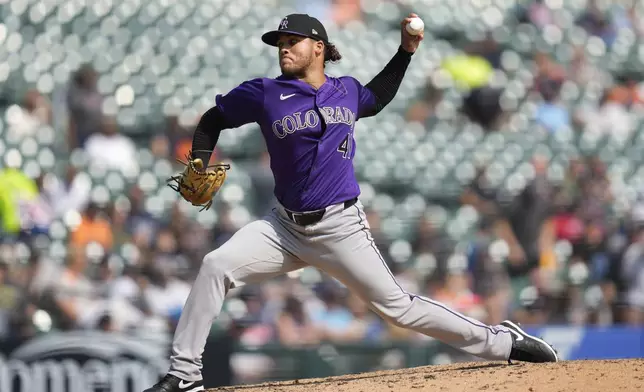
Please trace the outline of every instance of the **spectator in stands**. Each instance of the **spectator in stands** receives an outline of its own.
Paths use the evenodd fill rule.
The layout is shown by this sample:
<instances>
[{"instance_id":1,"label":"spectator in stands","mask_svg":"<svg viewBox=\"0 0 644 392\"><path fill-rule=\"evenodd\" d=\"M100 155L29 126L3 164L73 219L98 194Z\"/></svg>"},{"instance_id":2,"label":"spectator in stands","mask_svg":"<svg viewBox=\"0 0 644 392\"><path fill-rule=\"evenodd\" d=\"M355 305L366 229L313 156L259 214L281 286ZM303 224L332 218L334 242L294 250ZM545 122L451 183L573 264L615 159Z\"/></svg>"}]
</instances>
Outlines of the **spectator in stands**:
<instances>
[{"instance_id":1,"label":"spectator in stands","mask_svg":"<svg viewBox=\"0 0 644 392\"><path fill-rule=\"evenodd\" d=\"M552 87L558 88L554 91L558 93L559 89L566 79L566 69L552 58L550 54L543 52L536 52L533 57L534 64L536 68L535 71L533 84L531 90L543 95L544 91L551 94L553 92Z\"/></svg>"},{"instance_id":2,"label":"spectator in stands","mask_svg":"<svg viewBox=\"0 0 644 392\"><path fill-rule=\"evenodd\" d=\"M0 181L3 185L0 189L0 227L2 235L16 239L25 235L28 237L31 224L29 210L31 205L36 202L39 195L38 187L35 181L24 173L13 161L6 167L0 170Z\"/></svg>"},{"instance_id":3,"label":"spectator in stands","mask_svg":"<svg viewBox=\"0 0 644 392\"><path fill-rule=\"evenodd\" d=\"M239 292L238 298L242 300L247 308L244 317L247 324L260 324L264 322L263 314L265 301L264 298L264 287L261 285L245 285Z\"/></svg>"},{"instance_id":4,"label":"spectator in stands","mask_svg":"<svg viewBox=\"0 0 644 392\"><path fill-rule=\"evenodd\" d=\"M152 315L166 318L181 310L190 292L190 285L174 276L171 270L155 265L151 263L147 263L144 267L144 273L150 283L144 289L143 294L146 301L149 304Z\"/></svg>"},{"instance_id":5,"label":"spectator in stands","mask_svg":"<svg viewBox=\"0 0 644 392\"><path fill-rule=\"evenodd\" d=\"M419 283L419 275L417 270L410 265L403 261L395 260L389 267L391 273L395 278L399 286L406 291L411 292L420 292ZM393 259L395 257L391 256L389 257ZM385 253L391 253L390 251Z\"/></svg>"},{"instance_id":6,"label":"spectator in stands","mask_svg":"<svg viewBox=\"0 0 644 392\"><path fill-rule=\"evenodd\" d=\"M133 327L139 327L146 316L144 310L140 308L140 295L132 295L132 293L128 296L112 296L113 290L111 286L118 274L118 267L110 254L105 254L101 259L95 260L92 274L85 274L91 276L93 284L95 285L96 301L100 309L96 317L95 324L95 328L111 331L122 332L128 330Z\"/></svg>"},{"instance_id":7,"label":"spectator in stands","mask_svg":"<svg viewBox=\"0 0 644 392\"><path fill-rule=\"evenodd\" d=\"M360 0L332 0L332 9L331 14L334 24L341 27L355 21L362 21L363 17Z\"/></svg>"},{"instance_id":8,"label":"spectator in stands","mask_svg":"<svg viewBox=\"0 0 644 392\"><path fill-rule=\"evenodd\" d=\"M598 108L590 108L584 112L580 112L577 116L577 121L583 128L585 133L592 134L597 137L602 137L607 136L619 140L624 140L630 136L635 129L635 122L633 116L628 110L626 104L628 91L624 90L618 90L614 91L606 90L602 96Z\"/></svg>"},{"instance_id":9,"label":"spectator in stands","mask_svg":"<svg viewBox=\"0 0 644 392\"><path fill-rule=\"evenodd\" d=\"M30 136L34 137L39 126L51 124L52 115L51 106L47 98L41 94L38 90L30 89L26 93L20 106L14 105L7 110L7 119L9 138L16 140L21 140L26 137Z\"/></svg>"},{"instance_id":10,"label":"spectator in stands","mask_svg":"<svg viewBox=\"0 0 644 392\"><path fill-rule=\"evenodd\" d=\"M568 269L567 284L562 291L559 297L559 301L558 307L551 306L551 315L548 322L553 323L564 323L578 326L587 325L589 322L588 318L590 313L588 303L585 287L589 284L588 279L588 268L582 260L577 259L571 261Z\"/></svg>"},{"instance_id":11,"label":"spectator in stands","mask_svg":"<svg viewBox=\"0 0 644 392\"><path fill-rule=\"evenodd\" d=\"M607 250L605 227L598 222L589 222L585 227L583 238L575 243L571 257L573 261L578 260L584 263L588 269L588 282L592 284L599 284L604 282L608 278L609 270L609 261Z\"/></svg>"},{"instance_id":12,"label":"spectator in stands","mask_svg":"<svg viewBox=\"0 0 644 392\"><path fill-rule=\"evenodd\" d=\"M559 185L553 198L553 204L555 208L555 215L553 221L556 235L561 239L565 239L570 240L579 238L583 229L583 211L580 206L583 195L583 188L590 175L590 171L584 159L574 158L570 160L563 182Z\"/></svg>"},{"instance_id":13,"label":"spectator in stands","mask_svg":"<svg viewBox=\"0 0 644 392\"><path fill-rule=\"evenodd\" d=\"M553 23L554 21L554 16L551 9L545 4L544 0L533 0L529 5L526 10L526 16L528 21L540 29L544 28L544 27Z\"/></svg>"},{"instance_id":14,"label":"spectator in stands","mask_svg":"<svg viewBox=\"0 0 644 392\"><path fill-rule=\"evenodd\" d=\"M351 318L344 327L333 328L323 328L322 333L323 339L335 343L354 343L370 341L378 341L386 330L381 319L376 316L368 309L367 304L354 294L349 293L346 299L346 306Z\"/></svg>"},{"instance_id":15,"label":"spectator in stands","mask_svg":"<svg viewBox=\"0 0 644 392\"><path fill-rule=\"evenodd\" d=\"M347 301L348 308L354 317L353 323L348 332L344 337L349 339L351 341L365 341L374 342L382 339L386 330L384 323L374 312L369 309L368 304L356 295L354 294L350 294Z\"/></svg>"},{"instance_id":16,"label":"spectator in stands","mask_svg":"<svg viewBox=\"0 0 644 392\"><path fill-rule=\"evenodd\" d=\"M494 230L495 219L482 218L474 239L469 246L468 269L472 278L471 288L473 293L482 299L487 317L482 319L487 323L499 323L508 317L507 311L509 306L511 290L510 283L504 264L507 254L505 249L493 248L491 246L501 244L496 237Z\"/></svg>"},{"instance_id":17,"label":"spectator in stands","mask_svg":"<svg viewBox=\"0 0 644 392\"><path fill-rule=\"evenodd\" d=\"M149 212L145 208L145 193L136 185L130 188L128 196L129 204L126 219L124 225L125 233L131 237L136 245L145 249L149 248L152 244L160 224L156 218Z\"/></svg>"},{"instance_id":18,"label":"spectator in stands","mask_svg":"<svg viewBox=\"0 0 644 392\"><path fill-rule=\"evenodd\" d=\"M64 217L66 213L83 211L89 202L91 189L91 179L85 174L79 174L79 170L71 164L68 164L64 178L58 178L54 173L47 173L43 179L43 193L50 202L54 210L56 219Z\"/></svg>"},{"instance_id":19,"label":"spectator in stands","mask_svg":"<svg viewBox=\"0 0 644 392\"><path fill-rule=\"evenodd\" d=\"M9 280L9 265L4 261L0 261L0 336L7 336L10 332L11 322L11 318L18 302L18 291Z\"/></svg>"},{"instance_id":20,"label":"spectator in stands","mask_svg":"<svg viewBox=\"0 0 644 392\"><path fill-rule=\"evenodd\" d=\"M481 166L476 169L475 176L468 185L464 187L463 193L460 197L460 202L464 205L470 205L475 208L478 213L484 216L495 216L499 214L499 208L496 201L497 197L497 189L490 184L486 171L488 167Z\"/></svg>"},{"instance_id":21,"label":"spectator in stands","mask_svg":"<svg viewBox=\"0 0 644 392\"><path fill-rule=\"evenodd\" d=\"M282 344L290 347L315 345L320 342L321 334L315 326L308 314L304 310L302 303L296 296L288 294L284 301L283 309L277 317L275 321L275 331L278 341Z\"/></svg>"},{"instance_id":22,"label":"spectator in stands","mask_svg":"<svg viewBox=\"0 0 644 392\"><path fill-rule=\"evenodd\" d=\"M93 242L97 243L107 251L111 250L114 244L113 239L113 234L110 222L105 217L98 204L91 202L84 211L82 215L80 224L71 232L70 239L70 244L74 247L83 249L89 244Z\"/></svg>"},{"instance_id":23,"label":"spectator in stands","mask_svg":"<svg viewBox=\"0 0 644 392\"><path fill-rule=\"evenodd\" d=\"M616 319L612 304L615 302L615 288L612 282L603 282L602 284L593 286L586 291L588 313L587 318L587 324L592 325L603 326L603 327L612 325L616 323Z\"/></svg>"},{"instance_id":24,"label":"spectator in stands","mask_svg":"<svg viewBox=\"0 0 644 392\"><path fill-rule=\"evenodd\" d=\"M644 324L644 225L639 224L633 234L632 243L625 252L622 263L621 278L625 284L625 301L628 307L624 318L626 323L634 325L640 325Z\"/></svg>"},{"instance_id":25,"label":"spectator in stands","mask_svg":"<svg viewBox=\"0 0 644 392\"><path fill-rule=\"evenodd\" d=\"M552 79L548 80L539 80L538 87L543 100L537 107L535 115L536 122L544 127L549 132L553 133L572 126L572 121L569 111L559 101L559 96L561 88L561 83Z\"/></svg>"},{"instance_id":26,"label":"spectator in stands","mask_svg":"<svg viewBox=\"0 0 644 392\"><path fill-rule=\"evenodd\" d=\"M233 213L232 207L226 204L221 204L218 213L219 217L217 223L212 231L213 239L213 244L215 248L220 246L224 243L236 232L238 228L234 218Z\"/></svg>"},{"instance_id":27,"label":"spectator in stands","mask_svg":"<svg viewBox=\"0 0 644 392\"><path fill-rule=\"evenodd\" d=\"M431 254L440 262L445 262L449 256L453 253L454 245L453 241L444 233L439 230L429 216L424 216L419 219L416 237L412 242L412 247L414 254Z\"/></svg>"},{"instance_id":28,"label":"spectator in stands","mask_svg":"<svg viewBox=\"0 0 644 392\"><path fill-rule=\"evenodd\" d=\"M89 136L97 132L102 122L103 113L102 109L103 101L102 95L98 92L97 87L98 74L91 65L85 64L75 73L69 87L67 95L67 102L69 113L69 134L68 141L71 149L78 148L83 148Z\"/></svg>"},{"instance_id":29,"label":"spectator in stands","mask_svg":"<svg viewBox=\"0 0 644 392\"><path fill-rule=\"evenodd\" d=\"M68 248L67 261L64 269L54 285L53 292L53 297L60 312L57 316L58 325L63 329L84 328L93 326L100 311L100 307L96 300L96 288L92 281L85 275L87 264L87 260L84 247L72 245Z\"/></svg>"},{"instance_id":30,"label":"spectator in stands","mask_svg":"<svg viewBox=\"0 0 644 392\"><path fill-rule=\"evenodd\" d=\"M349 332L355 318L346 306L346 291L333 281L324 281L318 285L317 291L318 295L322 300L325 306L321 311L313 313L311 317L316 326L321 332L323 340L331 340Z\"/></svg>"},{"instance_id":31,"label":"spectator in stands","mask_svg":"<svg viewBox=\"0 0 644 392\"><path fill-rule=\"evenodd\" d=\"M527 326L532 325L543 325L549 322L550 313L549 309L552 309L552 303L547 296L542 293L534 286L527 286L520 291L517 295L519 299L518 305L513 310L511 318L522 324Z\"/></svg>"},{"instance_id":32,"label":"spectator in stands","mask_svg":"<svg viewBox=\"0 0 644 392\"><path fill-rule=\"evenodd\" d=\"M622 29L627 29L632 31L636 33L640 33L637 30L639 26L638 19L636 11L636 2L631 0L631 5L627 7L627 4L621 4L617 2L613 2L616 4L611 4L610 11L610 18L614 26L618 31Z\"/></svg>"},{"instance_id":33,"label":"spectator in stands","mask_svg":"<svg viewBox=\"0 0 644 392\"><path fill-rule=\"evenodd\" d=\"M141 287L138 280L141 278L141 269L136 265L131 265L127 264L123 266L122 273L114 276L108 283L106 290L108 298L116 298L125 299L134 304L137 304L140 309L147 309L147 305L142 297Z\"/></svg>"},{"instance_id":34,"label":"spectator in stands","mask_svg":"<svg viewBox=\"0 0 644 392\"><path fill-rule=\"evenodd\" d=\"M503 51L503 49L493 37L491 32L487 31L484 38L480 40L471 42L465 46L464 51L472 56L479 56L483 58L495 69L501 69L501 58Z\"/></svg>"},{"instance_id":35,"label":"spectator in stands","mask_svg":"<svg viewBox=\"0 0 644 392\"><path fill-rule=\"evenodd\" d=\"M165 131L162 136L167 140L172 149L171 154L174 159L179 159L184 160L191 148L192 144L192 134L191 130L187 129L180 124L178 116L167 116L165 123Z\"/></svg>"},{"instance_id":36,"label":"spectator in stands","mask_svg":"<svg viewBox=\"0 0 644 392\"><path fill-rule=\"evenodd\" d=\"M633 108L634 105L640 105L644 104L644 94L641 89L640 80L639 75L632 75L625 73L626 74L614 75L616 80L607 88L607 100L613 102L620 104L627 108Z\"/></svg>"},{"instance_id":37,"label":"spectator in stands","mask_svg":"<svg viewBox=\"0 0 644 392\"><path fill-rule=\"evenodd\" d=\"M556 204L553 210L552 224L556 241L566 241L574 246L579 242L583 240L585 225L581 218L581 213L578 204L568 198L560 201L555 201ZM557 196L563 197L560 192Z\"/></svg>"},{"instance_id":38,"label":"spectator in stands","mask_svg":"<svg viewBox=\"0 0 644 392\"><path fill-rule=\"evenodd\" d=\"M441 65L442 70L447 72L456 86L467 91L464 96L460 110L471 121L477 123L487 130L495 130L504 118L500 102L502 89L489 84L494 71L493 64L485 57L489 57L496 62L497 50L493 45L488 45L477 51L466 51L461 54L451 56L445 59Z\"/></svg>"},{"instance_id":39,"label":"spectator in stands","mask_svg":"<svg viewBox=\"0 0 644 392\"><path fill-rule=\"evenodd\" d=\"M547 177L548 164L546 158L536 155L531 162L534 169L534 177L513 202L510 213L509 221L515 240L505 240L511 244L515 242L522 248L523 260L517 259L509 266L512 274L524 274L538 266L544 251L552 249L552 239L547 235L545 222L549 219L551 212L551 204L553 189Z\"/></svg>"},{"instance_id":40,"label":"spectator in stands","mask_svg":"<svg viewBox=\"0 0 644 392\"><path fill-rule=\"evenodd\" d=\"M43 298L55 285L59 277L63 270L63 266L35 249L32 249L26 267L25 274L27 295L32 298L39 303Z\"/></svg>"},{"instance_id":41,"label":"spectator in stands","mask_svg":"<svg viewBox=\"0 0 644 392\"><path fill-rule=\"evenodd\" d=\"M201 261L206 254L214 249L217 245L215 240L219 225L221 221L218 219L218 224L214 227L208 227L196 223L187 216L180 207L180 201L176 201L170 210L169 225L174 235L178 240L181 252L185 254L192 267L193 274L195 277L201 263Z\"/></svg>"},{"instance_id":42,"label":"spectator in stands","mask_svg":"<svg viewBox=\"0 0 644 392\"><path fill-rule=\"evenodd\" d=\"M157 159L170 159L175 162L175 160L171 153L172 149L170 142L167 137L163 134L156 134L151 137L149 149L153 156Z\"/></svg>"},{"instance_id":43,"label":"spectator in stands","mask_svg":"<svg viewBox=\"0 0 644 392\"><path fill-rule=\"evenodd\" d=\"M155 240L151 251L152 263L165 270L171 271L172 275L179 277L186 277L190 275L189 269L191 266L189 261L186 256L181 252L178 241L179 239L175 237L170 227L162 227L157 231Z\"/></svg>"},{"instance_id":44,"label":"spectator in stands","mask_svg":"<svg viewBox=\"0 0 644 392\"><path fill-rule=\"evenodd\" d=\"M420 100L412 105L407 109L406 116L407 121L413 122L426 123L435 118L435 109L442 99L443 91L434 85L431 79L427 79L425 86L421 94Z\"/></svg>"},{"instance_id":45,"label":"spectator in stands","mask_svg":"<svg viewBox=\"0 0 644 392\"><path fill-rule=\"evenodd\" d=\"M610 189L610 181L607 176L605 164L601 160L596 157L592 157L588 160L589 164L589 176L580 185L580 217L586 222L607 222L608 214L607 208L614 198Z\"/></svg>"},{"instance_id":46,"label":"spectator in stands","mask_svg":"<svg viewBox=\"0 0 644 392\"><path fill-rule=\"evenodd\" d=\"M594 64L589 61L585 51L585 47L580 45L574 47L574 53L572 58L568 67L568 72L566 78L581 86L586 86L590 81L599 82L603 85L608 83L607 73L603 72Z\"/></svg>"},{"instance_id":47,"label":"spectator in stands","mask_svg":"<svg viewBox=\"0 0 644 392\"><path fill-rule=\"evenodd\" d=\"M32 249L29 257L25 263L14 263L8 271L10 285L18 290L19 296L12 298L16 300L16 305L8 318L10 338L27 339L32 337L39 332L47 331L49 327L45 324L40 327L36 327L33 317L37 309L47 312L51 309L48 304L52 302L47 290L58 280L60 269L58 263L47 260L41 256L37 250ZM6 299L12 299L11 294ZM0 258L0 264L4 263ZM2 296L7 295L6 291Z\"/></svg>"},{"instance_id":48,"label":"spectator in stands","mask_svg":"<svg viewBox=\"0 0 644 392\"><path fill-rule=\"evenodd\" d=\"M488 179L485 165L477 168L476 174L468 186L466 186L461 197L461 203L464 205L469 205L473 206L483 219L489 219L495 236L505 241L509 248L508 262L512 265L523 265L526 257L524 250L515 235L509 220L513 214L505 211L505 207L500 205L498 201L500 197L498 190L491 186Z\"/></svg>"},{"instance_id":49,"label":"spectator in stands","mask_svg":"<svg viewBox=\"0 0 644 392\"><path fill-rule=\"evenodd\" d=\"M136 147L133 141L128 137L119 133L118 125L113 117L105 117L99 123L101 132L93 134L86 139L85 148L88 157L89 163L95 165L103 167L107 169L120 171L123 175L127 176L138 173L139 168Z\"/></svg>"},{"instance_id":50,"label":"spectator in stands","mask_svg":"<svg viewBox=\"0 0 644 392\"><path fill-rule=\"evenodd\" d=\"M51 224L56 217L55 206L55 201L51 200L45 193L44 186L44 175L40 175L35 180L38 190L38 194L34 200L29 204L26 210L27 224L27 229L29 236L34 237L40 235L47 235Z\"/></svg>"},{"instance_id":51,"label":"spectator in stands","mask_svg":"<svg viewBox=\"0 0 644 392\"><path fill-rule=\"evenodd\" d=\"M493 131L499 128L505 119L504 113L500 104L500 100L502 95L502 89L489 86L488 85L470 90L464 98L461 110L470 120L480 125L487 131Z\"/></svg>"},{"instance_id":52,"label":"spectator in stands","mask_svg":"<svg viewBox=\"0 0 644 392\"><path fill-rule=\"evenodd\" d=\"M262 286L250 285L242 288L239 297L243 302L246 307L246 312L241 315L233 313L232 323L235 330L236 339L240 345L245 346L257 347L274 342L275 333L273 323L264 323L261 316L264 302ZM267 354L259 352L257 353L238 353L233 355L230 362L237 377L244 382L253 382L259 380L267 375L269 371L273 369L272 358Z\"/></svg>"},{"instance_id":53,"label":"spectator in stands","mask_svg":"<svg viewBox=\"0 0 644 392\"><path fill-rule=\"evenodd\" d=\"M586 30L590 34L600 37L609 48L612 45L617 36L617 32L609 15L599 7L597 0L590 0L586 7L586 9L582 14L577 21L577 24Z\"/></svg>"},{"instance_id":54,"label":"spectator in stands","mask_svg":"<svg viewBox=\"0 0 644 392\"><path fill-rule=\"evenodd\" d=\"M117 330L115 326L111 316L108 314L104 314L106 315L101 316L98 321L97 324L97 329L101 331L110 333L111 332L117 332Z\"/></svg>"},{"instance_id":55,"label":"spectator in stands","mask_svg":"<svg viewBox=\"0 0 644 392\"><path fill-rule=\"evenodd\" d=\"M192 140L193 128L181 124L178 116L173 115L165 117L165 128L164 133L153 136L151 140L151 149L154 155L161 157L170 158L177 168L182 167L176 160L185 161L188 154L192 147ZM216 148L212 155L208 164L214 164L221 159L219 150Z\"/></svg>"},{"instance_id":56,"label":"spectator in stands","mask_svg":"<svg viewBox=\"0 0 644 392\"><path fill-rule=\"evenodd\" d=\"M465 315L479 320L487 318L481 297L474 293L471 289L471 276L464 263L455 265L448 265L446 273L443 280L443 284L434 295L434 299Z\"/></svg>"},{"instance_id":57,"label":"spectator in stands","mask_svg":"<svg viewBox=\"0 0 644 392\"><path fill-rule=\"evenodd\" d=\"M641 7L640 10L640 14L638 14L638 1L633 1L631 5L628 9L627 14L628 21L630 21L629 27L640 37L644 36L644 18L641 17ZM616 28L621 27L616 23Z\"/></svg>"},{"instance_id":58,"label":"spectator in stands","mask_svg":"<svg viewBox=\"0 0 644 392\"><path fill-rule=\"evenodd\" d=\"M131 240L131 236L127 232L126 224L129 216L129 206L124 203L119 203L111 202L106 206L107 218L110 222L112 227L113 239L115 246L126 243Z\"/></svg>"}]
</instances>

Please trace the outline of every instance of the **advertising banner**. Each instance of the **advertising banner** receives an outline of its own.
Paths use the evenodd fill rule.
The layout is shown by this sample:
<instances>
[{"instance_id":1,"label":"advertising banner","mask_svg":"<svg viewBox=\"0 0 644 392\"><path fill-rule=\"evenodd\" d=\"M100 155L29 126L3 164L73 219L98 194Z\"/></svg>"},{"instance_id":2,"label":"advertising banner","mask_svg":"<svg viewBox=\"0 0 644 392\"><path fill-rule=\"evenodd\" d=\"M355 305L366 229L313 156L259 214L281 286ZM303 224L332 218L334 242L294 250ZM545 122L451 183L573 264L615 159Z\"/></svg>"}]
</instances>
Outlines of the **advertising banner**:
<instances>
[{"instance_id":1,"label":"advertising banner","mask_svg":"<svg viewBox=\"0 0 644 392\"><path fill-rule=\"evenodd\" d=\"M0 346L0 392L139 392L147 388L168 371L168 342L145 341L138 337L94 331L51 333L23 342L3 342Z\"/></svg>"}]
</instances>

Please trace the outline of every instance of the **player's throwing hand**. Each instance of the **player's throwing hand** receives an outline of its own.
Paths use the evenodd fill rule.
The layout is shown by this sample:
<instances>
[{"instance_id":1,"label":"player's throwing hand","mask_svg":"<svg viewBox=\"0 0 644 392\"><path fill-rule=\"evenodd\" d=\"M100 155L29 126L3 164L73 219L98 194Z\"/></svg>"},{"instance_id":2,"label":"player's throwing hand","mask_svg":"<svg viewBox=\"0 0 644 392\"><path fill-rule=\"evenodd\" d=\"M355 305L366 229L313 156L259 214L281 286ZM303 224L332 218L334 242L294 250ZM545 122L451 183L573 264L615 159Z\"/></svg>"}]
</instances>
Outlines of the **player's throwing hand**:
<instances>
[{"instance_id":1,"label":"player's throwing hand","mask_svg":"<svg viewBox=\"0 0 644 392\"><path fill-rule=\"evenodd\" d=\"M407 25L415 18L418 18L418 15L414 13L410 13L401 23L401 45L404 50L410 53L414 53L416 51L424 37L424 33L422 30L419 34L415 35L410 34L407 29Z\"/></svg>"}]
</instances>

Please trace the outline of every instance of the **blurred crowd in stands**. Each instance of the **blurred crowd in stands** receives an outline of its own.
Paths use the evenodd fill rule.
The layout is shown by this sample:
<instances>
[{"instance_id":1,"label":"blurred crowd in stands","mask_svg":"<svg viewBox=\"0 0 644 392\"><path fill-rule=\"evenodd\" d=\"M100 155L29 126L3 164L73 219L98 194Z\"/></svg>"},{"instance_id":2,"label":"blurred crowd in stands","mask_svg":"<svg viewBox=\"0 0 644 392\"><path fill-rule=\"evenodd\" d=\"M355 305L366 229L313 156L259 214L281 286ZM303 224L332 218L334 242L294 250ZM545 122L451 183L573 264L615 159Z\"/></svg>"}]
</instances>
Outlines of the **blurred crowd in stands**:
<instances>
[{"instance_id":1,"label":"blurred crowd in stands","mask_svg":"<svg viewBox=\"0 0 644 392\"><path fill-rule=\"evenodd\" d=\"M632 206L628 219L615 219L612 210L613 197L605 163L593 156L571 160L563 183L553 184L547 179L548 159L537 155L531 160L535 175L518 197L501 203L495 189L486 184L485 167L461 195L460 203L474 207L481 217L475 236L464 247L435 229L430 219L420 219L412 244L413 255L425 255L430 273L419 275L416 266L406 267L387 257L390 267L403 287L442 302L466 314L492 324L509 317L526 324L583 324L644 323L644 200ZM0 211L3 241L0 245L0 336L28 337L50 328L63 329L93 328L121 331L138 328L163 333L173 329L203 256L227 240L240 226L225 205L218 211L219 219L212 228L187 218L178 202L164 219L157 219L145 209L145 192L135 186L126 190L127 203L101 203L92 199L87 177L70 163L63 176L43 172L34 178L6 166L0 173ZM384 339L425 339L417 334L385 324L341 284L315 271L304 270L262 284L233 290L219 324L223 328L236 327L241 341L256 344L278 341L286 345L314 344L324 340L339 342L378 341ZM583 50L577 50L571 63L562 66L546 53L535 53L532 93L536 97L535 119L550 133L563 128L627 138L635 128L629 112L644 99L637 79L616 80L584 59ZM89 65L79 69L69 86L66 105L69 114L68 149L83 148L89 159L126 173L139 165L135 141L120 131L114 119L103 115L102 95L96 90L97 72ZM463 102L462 113L491 132L500 130L508 119L500 88L478 82ZM8 130L19 138L30 136L39 125L52 122L51 98L32 90L6 113ZM191 145L192 129L169 116L165 127L149 137L148 146L155 158L184 158ZM627 28L643 36L644 24L627 10L609 18L589 7L587 14L576 23L611 46L617 29ZM570 80L582 85L590 81L607 81L600 106L572 113L558 101L563 86ZM301 1L302 9L340 25L361 17L358 1ZM69 236L64 263L57 263L40 251L39 242L49 235L51 221L60 218L77 222ZM272 179L265 153L254 163L253 184L258 200L264 201L253 214L260 216L272 203ZM429 79L424 100L410 103L406 120L427 122L441 101L441 88ZM500 53L491 37L482 42L473 42L466 51L492 70L500 65ZM557 18L542 1L534 0L519 15L521 20L542 29ZM391 244L381 233L378 213L369 210L369 219L376 242L386 255ZM125 243L135 245L127 249L128 263L115 250ZM217 159L226 159L226 151L216 151ZM564 269L559 261L563 253L568 261Z\"/></svg>"}]
</instances>

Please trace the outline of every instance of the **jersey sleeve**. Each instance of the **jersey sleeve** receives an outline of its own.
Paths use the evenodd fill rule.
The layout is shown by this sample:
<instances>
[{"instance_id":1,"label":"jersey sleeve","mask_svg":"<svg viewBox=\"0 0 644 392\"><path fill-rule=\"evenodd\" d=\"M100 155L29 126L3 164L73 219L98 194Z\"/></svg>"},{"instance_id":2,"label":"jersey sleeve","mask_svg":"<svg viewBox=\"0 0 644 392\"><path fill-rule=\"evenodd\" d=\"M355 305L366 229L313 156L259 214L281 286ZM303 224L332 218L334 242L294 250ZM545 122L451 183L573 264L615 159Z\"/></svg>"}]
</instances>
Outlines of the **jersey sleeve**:
<instances>
[{"instance_id":1,"label":"jersey sleeve","mask_svg":"<svg viewBox=\"0 0 644 392\"><path fill-rule=\"evenodd\" d=\"M264 88L262 78L258 78L246 81L234 88L224 95L217 95L215 99L216 106L219 108L228 127L235 128L249 123L258 122L263 112L264 100Z\"/></svg>"},{"instance_id":2,"label":"jersey sleeve","mask_svg":"<svg viewBox=\"0 0 644 392\"><path fill-rule=\"evenodd\" d=\"M374 110L376 106L376 96L369 89L364 86L355 78L351 78L356 87L357 91L358 99L358 118L368 117Z\"/></svg>"}]
</instances>

